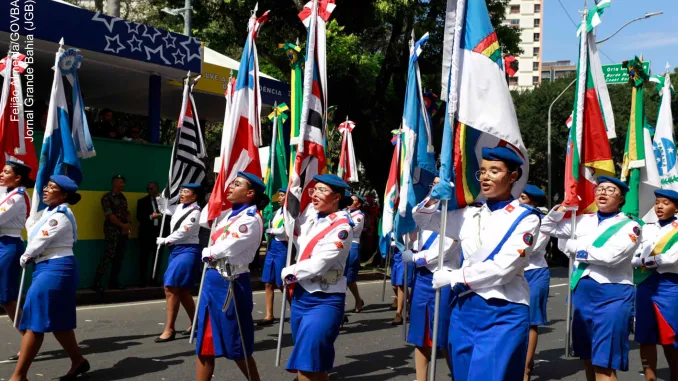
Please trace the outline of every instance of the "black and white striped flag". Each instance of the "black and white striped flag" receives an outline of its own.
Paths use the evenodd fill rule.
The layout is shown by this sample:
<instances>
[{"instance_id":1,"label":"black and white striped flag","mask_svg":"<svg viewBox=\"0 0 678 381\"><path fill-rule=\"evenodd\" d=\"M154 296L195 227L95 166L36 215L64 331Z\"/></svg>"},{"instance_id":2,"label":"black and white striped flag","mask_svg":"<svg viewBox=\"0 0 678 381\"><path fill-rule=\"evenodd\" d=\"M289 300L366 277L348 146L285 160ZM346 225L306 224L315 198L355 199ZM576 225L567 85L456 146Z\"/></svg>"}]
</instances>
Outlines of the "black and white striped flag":
<instances>
[{"instance_id":1,"label":"black and white striped flag","mask_svg":"<svg viewBox=\"0 0 678 381\"><path fill-rule=\"evenodd\" d=\"M193 87L195 83L189 84L187 80L184 87L182 107L179 119L179 123L173 149L168 185L163 192L163 197L168 201L168 205L176 205L179 201L179 192L182 184L191 183L201 183L205 176L206 168L202 159L206 156L205 145L200 127L198 115L192 94Z\"/></svg>"}]
</instances>

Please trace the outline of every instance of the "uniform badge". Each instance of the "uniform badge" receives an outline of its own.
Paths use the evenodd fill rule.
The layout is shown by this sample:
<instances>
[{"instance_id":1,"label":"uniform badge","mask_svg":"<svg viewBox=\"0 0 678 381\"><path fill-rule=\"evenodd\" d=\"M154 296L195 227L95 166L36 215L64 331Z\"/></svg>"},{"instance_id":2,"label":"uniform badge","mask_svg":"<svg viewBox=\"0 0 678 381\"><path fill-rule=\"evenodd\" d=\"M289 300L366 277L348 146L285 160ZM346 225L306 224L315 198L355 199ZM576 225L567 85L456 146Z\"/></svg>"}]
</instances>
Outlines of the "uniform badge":
<instances>
[{"instance_id":1,"label":"uniform badge","mask_svg":"<svg viewBox=\"0 0 678 381\"><path fill-rule=\"evenodd\" d=\"M236 232L234 232L230 235L232 235L232 237L237 239L240 238L238 233Z\"/></svg>"},{"instance_id":2,"label":"uniform badge","mask_svg":"<svg viewBox=\"0 0 678 381\"><path fill-rule=\"evenodd\" d=\"M49 232L46 230L42 230L42 233L44 237L49 236Z\"/></svg>"},{"instance_id":3,"label":"uniform badge","mask_svg":"<svg viewBox=\"0 0 678 381\"><path fill-rule=\"evenodd\" d=\"M54 219L51 219L48 224L49 224L50 227L56 227L58 225L58 221Z\"/></svg>"},{"instance_id":4,"label":"uniform badge","mask_svg":"<svg viewBox=\"0 0 678 381\"><path fill-rule=\"evenodd\" d=\"M523 237L523 239L524 243L528 246L532 246L534 241L534 236L530 233L525 233Z\"/></svg>"},{"instance_id":5,"label":"uniform badge","mask_svg":"<svg viewBox=\"0 0 678 381\"><path fill-rule=\"evenodd\" d=\"M191 218L190 221L190 222L194 223L196 221L195 218Z\"/></svg>"},{"instance_id":6,"label":"uniform badge","mask_svg":"<svg viewBox=\"0 0 678 381\"><path fill-rule=\"evenodd\" d=\"M189 231L190 229L190 227L188 226L186 226L184 227L185 231Z\"/></svg>"},{"instance_id":7,"label":"uniform badge","mask_svg":"<svg viewBox=\"0 0 678 381\"><path fill-rule=\"evenodd\" d=\"M675 220L672 224L673 228L678 228L678 222L676 221Z\"/></svg>"},{"instance_id":8,"label":"uniform badge","mask_svg":"<svg viewBox=\"0 0 678 381\"><path fill-rule=\"evenodd\" d=\"M344 247L343 243L341 242L335 242L335 246L339 249L343 249Z\"/></svg>"},{"instance_id":9,"label":"uniform badge","mask_svg":"<svg viewBox=\"0 0 678 381\"><path fill-rule=\"evenodd\" d=\"M344 230L343 230L338 233L338 238L342 240L343 240L347 239L348 235L348 231Z\"/></svg>"},{"instance_id":10,"label":"uniform badge","mask_svg":"<svg viewBox=\"0 0 678 381\"><path fill-rule=\"evenodd\" d=\"M17 202L13 199L11 198L8 200L8 204L11 205L15 204Z\"/></svg>"},{"instance_id":11,"label":"uniform badge","mask_svg":"<svg viewBox=\"0 0 678 381\"><path fill-rule=\"evenodd\" d=\"M358 217L357 220L358 223L362 222L362 218L360 217Z\"/></svg>"},{"instance_id":12,"label":"uniform badge","mask_svg":"<svg viewBox=\"0 0 678 381\"><path fill-rule=\"evenodd\" d=\"M6 208L0 208L0 212L6 212Z\"/></svg>"},{"instance_id":13,"label":"uniform badge","mask_svg":"<svg viewBox=\"0 0 678 381\"><path fill-rule=\"evenodd\" d=\"M508 213L513 212L515 208L513 205L509 204L505 207L505 209Z\"/></svg>"},{"instance_id":14,"label":"uniform badge","mask_svg":"<svg viewBox=\"0 0 678 381\"><path fill-rule=\"evenodd\" d=\"M637 241L637 237L635 235L629 234L629 238L630 238L632 242L636 243Z\"/></svg>"},{"instance_id":15,"label":"uniform badge","mask_svg":"<svg viewBox=\"0 0 678 381\"><path fill-rule=\"evenodd\" d=\"M640 236L641 235L641 231L639 227L638 226L634 226L633 229L634 234L636 234L636 236Z\"/></svg>"},{"instance_id":16,"label":"uniform badge","mask_svg":"<svg viewBox=\"0 0 678 381\"><path fill-rule=\"evenodd\" d=\"M525 250L523 249L519 249L517 250L520 257L525 257Z\"/></svg>"},{"instance_id":17,"label":"uniform badge","mask_svg":"<svg viewBox=\"0 0 678 381\"><path fill-rule=\"evenodd\" d=\"M248 231L248 227L244 224L239 226L238 231L241 233L246 233Z\"/></svg>"}]
</instances>

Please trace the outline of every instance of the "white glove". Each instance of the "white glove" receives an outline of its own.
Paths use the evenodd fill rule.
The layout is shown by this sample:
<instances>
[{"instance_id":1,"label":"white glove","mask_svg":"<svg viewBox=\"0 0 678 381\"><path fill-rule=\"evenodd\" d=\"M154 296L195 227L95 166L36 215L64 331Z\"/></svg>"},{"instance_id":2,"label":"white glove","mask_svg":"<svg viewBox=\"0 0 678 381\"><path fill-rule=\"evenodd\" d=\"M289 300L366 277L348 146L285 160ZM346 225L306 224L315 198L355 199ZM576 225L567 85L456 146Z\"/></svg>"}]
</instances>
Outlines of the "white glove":
<instances>
[{"instance_id":1,"label":"white glove","mask_svg":"<svg viewBox=\"0 0 678 381\"><path fill-rule=\"evenodd\" d=\"M211 252L210 248L203 248L202 253L202 262L212 262L214 259L211 254Z\"/></svg>"},{"instance_id":2,"label":"white glove","mask_svg":"<svg viewBox=\"0 0 678 381\"><path fill-rule=\"evenodd\" d=\"M158 237L156 240L156 245L164 245L166 241L166 239L161 237Z\"/></svg>"},{"instance_id":3,"label":"white glove","mask_svg":"<svg viewBox=\"0 0 678 381\"><path fill-rule=\"evenodd\" d=\"M433 289L437 289L441 288L445 286L451 286L453 275L452 277L452 272L445 269L440 270L436 270L433 274L432 283Z\"/></svg>"},{"instance_id":4,"label":"white glove","mask_svg":"<svg viewBox=\"0 0 678 381\"><path fill-rule=\"evenodd\" d=\"M28 262L29 262L33 259L27 254L23 254L20 258L20 264L22 268L26 268Z\"/></svg>"},{"instance_id":5,"label":"white glove","mask_svg":"<svg viewBox=\"0 0 678 381\"><path fill-rule=\"evenodd\" d=\"M411 250L405 250L402 254L402 262L404 263L408 263L413 262L413 258L414 254Z\"/></svg>"},{"instance_id":6,"label":"white glove","mask_svg":"<svg viewBox=\"0 0 678 381\"><path fill-rule=\"evenodd\" d=\"M578 241L575 239L568 239L566 243L565 248L565 252L568 256L572 256L576 255L578 245Z\"/></svg>"},{"instance_id":7,"label":"white glove","mask_svg":"<svg viewBox=\"0 0 678 381\"><path fill-rule=\"evenodd\" d=\"M635 267L643 267L642 258L639 254L638 256L634 256L632 259L632 266Z\"/></svg>"}]
</instances>

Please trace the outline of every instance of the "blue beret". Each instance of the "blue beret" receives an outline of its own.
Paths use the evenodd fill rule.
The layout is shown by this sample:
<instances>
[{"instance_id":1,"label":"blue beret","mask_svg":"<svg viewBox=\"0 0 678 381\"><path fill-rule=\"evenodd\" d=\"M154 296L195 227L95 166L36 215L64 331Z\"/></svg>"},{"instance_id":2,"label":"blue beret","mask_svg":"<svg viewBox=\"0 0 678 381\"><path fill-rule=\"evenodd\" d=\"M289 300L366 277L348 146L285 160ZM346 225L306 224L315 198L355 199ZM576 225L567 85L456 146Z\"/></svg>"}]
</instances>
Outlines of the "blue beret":
<instances>
[{"instance_id":1,"label":"blue beret","mask_svg":"<svg viewBox=\"0 0 678 381\"><path fill-rule=\"evenodd\" d=\"M351 193L347 188L344 192L344 197L351 197L352 195Z\"/></svg>"},{"instance_id":2,"label":"blue beret","mask_svg":"<svg viewBox=\"0 0 678 381\"><path fill-rule=\"evenodd\" d=\"M523 164L523 161L512 149L502 146L492 148L488 147L482 147L482 159L493 161L501 161L507 164L513 164L519 166Z\"/></svg>"},{"instance_id":3,"label":"blue beret","mask_svg":"<svg viewBox=\"0 0 678 381\"><path fill-rule=\"evenodd\" d=\"M626 194L629 190L629 188L625 183L618 179L610 176L602 175L598 177L598 184L608 182L613 184L619 188L622 194Z\"/></svg>"},{"instance_id":4,"label":"blue beret","mask_svg":"<svg viewBox=\"0 0 678 381\"><path fill-rule=\"evenodd\" d=\"M6 165L9 165L13 167L19 168L27 172L28 174L31 170L31 167L25 164L10 160L6 160Z\"/></svg>"},{"instance_id":5,"label":"blue beret","mask_svg":"<svg viewBox=\"0 0 678 381\"><path fill-rule=\"evenodd\" d=\"M546 196L542 189L536 186L531 184L527 184L522 192L526 194L532 199L539 200L545 200Z\"/></svg>"},{"instance_id":6,"label":"blue beret","mask_svg":"<svg viewBox=\"0 0 678 381\"><path fill-rule=\"evenodd\" d=\"M278 192L287 193L287 187L282 187L284 188L280 188L278 191Z\"/></svg>"},{"instance_id":7,"label":"blue beret","mask_svg":"<svg viewBox=\"0 0 678 381\"><path fill-rule=\"evenodd\" d=\"M365 204L365 200L361 195L355 194L350 195L353 197L355 197L359 200L361 204Z\"/></svg>"},{"instance_id":8,"label":"blue beret","mask_svg":"<svg viewBox=\"0 0 678 381\"><path fill-rule=\"evenodd\" d=\"M237 177L241 177L247 179L251 184L253 189L258 192L264 192L266 188L266 187L263 181L257 176L253 174L246 172L242 172L242 171L237 173Z\"/></svg>"},{"instance_id":9,"label":"blue beret","mask_svg":"<svg viewBox=\"0 0 678 381\"><path fill-rule=\"evenodd\" d=\"M121 180L126 181L125 177L120 174L119 174L112 176L112 181L118 179L123 179Z\"/></svg>"},{"instance_id":10,"label":"blue beret","mask_svg":"<svg viewBox=\"0 0 678 381\"><path fill-rule=\"evenodd\" d=\"M661 190L655 190L654 193L656 198L666 198L678 204L678 192L673 190L663 189L659 189Z\"/></svg>"},{"instance_id":11,"label":"blue beret","mask_svg":"<svg viewBox=\"0 0 678 381\"><path fill-rule=\"evenodd\" d=\"M183 188L189 189L195 192L201 188L201 184L193 183L188 183L180 185L182 186L180 187Z\"/></svg>"},{"instance_id":12,"label":"blue beret","mask_svg":"<svg viewBox=\"0 0 678 381\"><path fill-rule=\"evenodd\" d=\"M62 191L70 193L78 192L78 186L73 180L68 177L64 175L53 175L50 177L50 181L51 181L61 188Z\"/></svg>"},{"instance_id":13,"label":"blue beret","mask_svg":"<svg viewBox=\"0 0 678 381\"><path fill-rule=\"evenodd\" d=\"M327 185L335 189L341 189L346 190L351 189L349 185L339 177L333 174L324 174L320 175L316 175L312 178L319 182Z\"/></svg>"}]
</instances>

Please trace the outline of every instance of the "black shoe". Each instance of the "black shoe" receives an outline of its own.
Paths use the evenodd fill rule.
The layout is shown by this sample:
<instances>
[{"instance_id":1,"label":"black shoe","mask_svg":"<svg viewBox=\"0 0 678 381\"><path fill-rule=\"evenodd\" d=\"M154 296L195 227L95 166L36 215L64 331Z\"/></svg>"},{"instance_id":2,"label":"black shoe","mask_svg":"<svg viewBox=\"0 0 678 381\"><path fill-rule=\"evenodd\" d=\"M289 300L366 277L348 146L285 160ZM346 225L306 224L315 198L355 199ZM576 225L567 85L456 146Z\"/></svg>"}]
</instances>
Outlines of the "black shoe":
<instances>
[{"instance_id":1,"label":"black shoe","mask_svg":"<svg viewBox=\"0 0 678 381\"><path fill-rule=\"evenodd\" d=\"M191 329L188 329L181 332L181 335L184 336L190 336L192 331L192 327Z\"/></svg>"},{"instance_id":2,"label":"black shoe","mask_svg":"<svg viewBox=\"0 0 678 381\"><path fill-rule=\"evenodd\" d=\"M60 381L65 381L76 380L79 375L84 374L90 370L90 366L89 362L86 360L81 364L80 364L72 374L68 374L59 378Z\"/></svg>"},{"instance_id":3,"label":"black shoe","mask_svg":"<svg viewBox=\"0 0 678 381\"><path fill-rule=\"evenodd\" d=\"M403 323L403 319L401 315L400 314L396 314L396 317L392 320L391 325L395 326L402 325Z\"/></svg>"},{"instance_id":4,"label":"black shoe","mask_svg":"<svg viewBox=\"0 0 678 381\"><path fill-rule=\"evenodd\" d=\"M170 337L164 339L160 337L158 337L153 341L156 343L164 343L169 342L175 340L175 338L176 332L173 332Z\"/></svg>"},{"instance_id":5,"label":"black shoe","mask_svg":"<svg viewBox=\"0 0 678 381\"><path fill-rule=\"evenodd\" d=\"M348 323L349 321L348 317L345 315L344 316L342 325L343 324Z\"/></svg>"},{"instance_id":6,"label":"black shoe","mask_svg":"<svg viewBox=\"0 0 678 381\"><path fill-rule=\"evenodd\" d=\"M7 361L18 361L19 357L19 355L13 355L9 357Z\"/></svg>"},{"instance_id":7,"label":"black shoe","mask_svg":"<svg viewBox=\"0 0 678 381\"><path fill-rule=\"evenodd\" d=\"M258 326L270 326L274 324L275 320L276 319L261 319L255 324Z\"/></svg>"}]
</instances>

